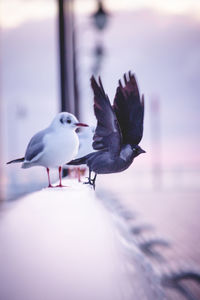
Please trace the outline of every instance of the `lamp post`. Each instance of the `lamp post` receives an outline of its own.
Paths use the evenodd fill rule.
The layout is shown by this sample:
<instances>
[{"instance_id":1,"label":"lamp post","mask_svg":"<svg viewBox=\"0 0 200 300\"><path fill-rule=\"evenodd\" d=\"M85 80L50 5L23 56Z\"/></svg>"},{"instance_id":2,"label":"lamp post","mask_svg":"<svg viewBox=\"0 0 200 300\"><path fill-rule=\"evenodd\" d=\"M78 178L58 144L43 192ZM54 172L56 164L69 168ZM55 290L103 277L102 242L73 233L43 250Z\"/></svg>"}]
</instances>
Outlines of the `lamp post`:
<instances>
[{"instance_id":1,"label":"lamp post","mask_svg":"<svg viewBox=\"0 0 200 300\"><path fill-rule=\"evenodd\" d=\"M2 200L3 201L3 193L4 185L3 187L4 179L3 181L4 176L3 163L2 164L3 160L3 144L1 141L0 150L0 163L1 161L0 168L0 205ZM2 138L3 134L2 129L3 122L2 121L3 112L2 105L3 107L2 102L2 98L0 93L0 140L3 141L3 136Z\"/></svg>"},{"instance_id":2,"label":"lamp post","mask_svg":"<svg viewBox=\"0 0 200 300\"><path fill-rule=\"evenodd\" d=\"M109 14L106 11L103 5L103 4L102 0L98 0L98 6L96 12L93 14L92 15L93 21L96 28L96 29L100 31L105 29L106 25L107 26Z\"/></svg>"},{"instance_id":3,"label":"lamp post","mask_svg":"<svg viewBox=\"0 0 200 300\"><path fill-rule=\"evenodd\" d=\"M77 108L75 110L75 102L77 103L77 99L75 100L75 94L78 98L78 94L75 88L77 88L76 82L75 61L75 52L74 23L73 0L58 0L58 10L59 16L58 14L59 34L59 45L60 67L60 94L61 104L60 106L62 111L67 111L76 114Z\"/></svg>"},{"instance_id":4,"label":"lamp post","mask_svg":"<svg viewBox=\"0 0 200 300\"><path fill-rule=\"evenodd\" d=\"M95 29L97 29L97 31L102 32L106 27L108 23L109 14L106 11L103 5L103 4L102 0L98 0L97 6L97 10L91 15ZM101 67L103 57L105 52L102 40L98 40L97 42L96 40L95 50L94 48L95 63L92 69L93 74L97 75Z\"/></svg>"},{"instance_id":5,"label":"lamp post","mask_svg":"<svg viewBox=\"0 0 200 300\"><path fill-rule=\"evenodd\" d=\"M73 0L58 0L58 17L59 47L60 69L60 107L61 111L66 111L75 114L79 119L79 98L77 82L76 69L76 62L75 41L74 18ZM63 176L67 176L67 170L63 169Z\"/></svg>"},{"instance_id":6,"label":"lamp post","mask_svg":"<svg viewBox=\"0 0 200 300\"><path fill-rule=\"evenodd\" d=\"M161 146L161 129L160 108L160 100L157 96L153 96L151 99L150 103L151 115L151 128L152 148L152 169L153 181L153 185L155 189L161 189L162 187L162 167Z\"/></svg>"}]
</instances>

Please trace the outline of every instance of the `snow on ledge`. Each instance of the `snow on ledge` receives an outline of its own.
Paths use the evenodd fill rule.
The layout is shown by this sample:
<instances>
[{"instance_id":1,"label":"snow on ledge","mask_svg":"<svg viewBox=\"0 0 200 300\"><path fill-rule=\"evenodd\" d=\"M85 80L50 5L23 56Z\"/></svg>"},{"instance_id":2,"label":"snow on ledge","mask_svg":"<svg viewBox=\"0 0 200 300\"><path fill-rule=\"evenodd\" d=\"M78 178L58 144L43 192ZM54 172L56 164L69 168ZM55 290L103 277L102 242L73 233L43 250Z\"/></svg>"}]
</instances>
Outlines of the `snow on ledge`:
<instances>
[{"instance_id":1,"label":"snow on ledge","mask_svg":"<svg viewBox=\"0 0 200 300\"><path fill-rule=\"evenodd\" d=\"M9 300L62 300L66 299L73 300L103 300L120 299L119 284L121 280L120 275L120 256L118 249L115 229L107 212L96 198L93 190L72 180L67 180L63 183L69 186L65 188L45 189L26 196L6 208L1 212L0 227L0 299Z\"/></svg>"},{"instance_id":2,"label":"snow on ledge","mask_svg":"<svg viewBox=\"0 0 200 300\"><path fill-rule=\"evenodd\" d=\"M157 277L146 259L132 241L128 226L114 209L115 203L109 202L108 196L102 202L97 199L93 189L74 180L65 180L66 188L44 189L24 197L1 210L0 227L0 299L5 300L128 300L138 299L143 300L164 300L164 294Z\"/></svg>"}]
</instances>

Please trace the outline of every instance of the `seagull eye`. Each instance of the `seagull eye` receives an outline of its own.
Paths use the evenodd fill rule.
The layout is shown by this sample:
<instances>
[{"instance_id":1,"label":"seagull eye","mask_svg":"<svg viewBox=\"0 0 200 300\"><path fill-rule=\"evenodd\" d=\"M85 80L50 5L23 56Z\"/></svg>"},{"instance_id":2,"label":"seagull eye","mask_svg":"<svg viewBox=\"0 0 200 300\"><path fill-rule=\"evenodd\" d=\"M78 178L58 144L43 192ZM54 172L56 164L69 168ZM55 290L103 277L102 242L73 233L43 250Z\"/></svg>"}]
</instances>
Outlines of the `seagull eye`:
<instances>
[{"instance_id":1,"label":"seagull eye","mask_svg":"<svg viewBox=\"0 0 200 300\"><path fill-rule=\"evenodd\" d=\"M64 122L63 117L62 119L61 117L60 121L63 125Z\"/></svg>"},{"instance_id":2,"label":"seagull eye","mask_svg":"<svg viewBox=\"0 0 200 300\"><path fill-rule=\"evenodd\" d=\"M68 118L67 123L69 123L70 125L71 121L70 118L69 120Z\"/></svg>"}]
</instances>

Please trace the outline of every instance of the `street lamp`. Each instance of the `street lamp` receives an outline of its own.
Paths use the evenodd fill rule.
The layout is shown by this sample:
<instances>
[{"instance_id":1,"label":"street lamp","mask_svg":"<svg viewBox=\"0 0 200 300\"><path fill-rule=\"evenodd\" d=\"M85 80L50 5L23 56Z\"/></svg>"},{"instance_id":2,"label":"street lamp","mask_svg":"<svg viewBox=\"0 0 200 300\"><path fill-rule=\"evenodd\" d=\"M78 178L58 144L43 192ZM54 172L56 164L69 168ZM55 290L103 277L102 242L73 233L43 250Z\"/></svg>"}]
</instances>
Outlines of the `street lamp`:
<instances>
[{"instance_id":1,"label":"street lamp","mask_svg":"<svg viewBox=\"0 0 200 300\"><path fill-rule=\"evenodd\" d=\"M109 14L106 11L103 5L103 4L102 0L98 0L97 5L97 9L91 16L94 26L100 33L100 31L102 32L106 27L108 23ZM92 69L93 74L96 75L97 75L100 70L102 64L102 60L104 55L104 48L103 44L102 35L101 38L97 40L96 43L95 50L94 48L95 63Z\"/></svg>"},{"instance_id":2,"label":"street lamp","mask_svg":"<svg viewBox=\"0 0 200 300\"><path fill-rule=\"evenodd\" d=\"M99 30L101 31L101 30L105 29L106 25L107 26L109 14L106 11L103 5L103 2L100 0L98 0L98 5L97 10L92 16L94 23L95 27Z\"/></svg>"}]
</instances>

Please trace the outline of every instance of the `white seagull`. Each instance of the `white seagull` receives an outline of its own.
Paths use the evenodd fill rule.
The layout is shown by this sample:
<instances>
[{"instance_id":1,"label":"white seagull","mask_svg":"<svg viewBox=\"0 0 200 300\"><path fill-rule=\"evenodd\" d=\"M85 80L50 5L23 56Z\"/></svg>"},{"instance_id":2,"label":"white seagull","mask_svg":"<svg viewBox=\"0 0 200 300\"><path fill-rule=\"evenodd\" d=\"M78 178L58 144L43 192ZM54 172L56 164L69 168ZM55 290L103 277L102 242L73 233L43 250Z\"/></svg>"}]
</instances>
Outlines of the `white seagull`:
<instances>
[{"instance_id":1,"label":"white seagull","mask_svg":"<svg viewBox=\"0 0 200 300\"><path fill-rule=\"evenodd\" d=\"M75 159L80 158L90 153L95 151L92 146L94 133L95 133L95 127L93 126L89 126L80 130L77 134L78 134L79 142L79 147L78 152L75 158ZM86 165L80 165L79 167L69 166L68 165L69 174L73 174L73 170L75 174L75 177L77 177L79 182L81 182L81 176L83 176L85 174L86 170Z\"/></svg>"},{"instance_id":2,"label":"white seagull","mask_svg":"<svg viewBox=\"0 0 200 300\"><path fill-rule=\"evenodd\" d=\"M79 132L78 131L79 144L79 148L78 153L76 157L76 159L84 156L90 153L95 151L92 146L94 133L95 133L95 127L93 126L87 126L89 127L85 128Z\"/></svg>"},{"instance_id":3,"label":"white seagull","mask_svg":"<svg viewBox=\"0 0 200 300\"><path fill-rule=\"evenodd\" d=\"M58 187L63 187L62 182L62 166L76 157L79 147L79 141L77 133L75 131L77 127L85 127L89 126L83 123L79 123L77 119L74 115L67 112L61 112L54 118L50 126L34 135L31 139L28 145L26 150L25 157L18 159L13 160L8 162L7 164L14 163L22 162L22 168L27 168L35 166L42 166L46 168L48 177L49 187L53 187L51 184L49 170L51 168L58 168L59 172L59 176L60 182Z\"/></svg>"}]
</instances>

